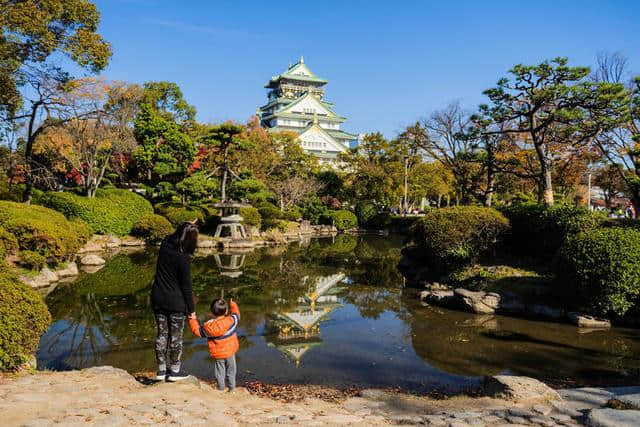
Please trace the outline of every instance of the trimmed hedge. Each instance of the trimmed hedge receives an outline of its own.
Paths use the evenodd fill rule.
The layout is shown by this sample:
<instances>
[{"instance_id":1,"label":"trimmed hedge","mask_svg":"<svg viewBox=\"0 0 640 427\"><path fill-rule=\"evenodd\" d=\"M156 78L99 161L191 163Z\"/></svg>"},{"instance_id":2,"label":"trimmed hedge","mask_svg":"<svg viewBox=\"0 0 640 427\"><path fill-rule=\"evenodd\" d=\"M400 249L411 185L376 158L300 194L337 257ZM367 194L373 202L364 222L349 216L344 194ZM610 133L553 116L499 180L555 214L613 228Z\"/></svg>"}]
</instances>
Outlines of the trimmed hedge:
<instances>
[{"instance_id":1,"label":"trimmed hedge","mask_svg":"<svg viewBox=\"0 0 640 427\"><path fill-rule=\"evenodd\" d=\"M133 226L131 233L133 235L144 239L153 243L157 242L173 232L173 226L165 217L155 214L146 214L137 221Z\"/></svg>"},{"instance_id":2,"label":"trimmed hedge","mask_svg":"<svg viewBox=\"0 0 640 427\"><path fill-rule=\"evenodd\" d=\"M557 281L564 286L572 286L575 290L575 294L582 309L586 309L594 314L606 316L611 313L622 315L637 304L640 293L640 230L628 228L613 227L590 230L568 238L559 251L556 265Z\"/></svg>"},{"instance_id":3,"label":"trimmed hedge","mask_svg":"<svg viewBox=\"0 0 640 427\"><path fill-rule=\"evenodd\" d=\"M81 219L89 225L94 233L101 234L110 234L121 236L129 234L134 224L145 215L153 213L153 208L147 200L131 191L119 189L111 189L105 190L99 189L93 199L67 192L48 192L39 199L40 204L62 213L69 219Z\"/></svg>"},{"instance_id":4,"label":"trimmed hedge","mask_svg":"<svg viewBox=\"0 0 640 427\"><path fill-rule=\"evenodd\" d=\"M41 296L36 292L21 282L16 275L0 269L0 371L14 370L23 365L36 350L41 336L47 329L51 321L51 316Z\"/></svg>"},{"instance_id":5,"label":"trimmed hedge","mask_svg":"<svg viewBox=\"0 0 640 427\"><path fill-rule=\"evenodd\" d=\"M0 227L0 264L8 256L12 254L18 250L18 243L14 235L8 232L2 227Z\"/></svg>"},{"instance_id":6,"label":"trimmed hedge","mask_svg":"<svg viewBox=\"0 0 640 427\"><path fill-rule=\"evenodd\" d=\"M184 222L198 220L198 223L204 223L207 217L210 216L208 209L200 207L201 206L162 203L155 206L156 213L164 217L175 227Z\"/></svg>"},{"instance_id":7,"label":"trimmed hedge","mask_svg":"<svg viewBox=\"0 0 640 427\"><path fill-rule=\"evenodd\" d=\"M509 221L498 211L491 208L467 206L443 208L428 213L414 224L412 228L412 239L414 243L425 251L425 255L438 266L452 268L474 262L482 254L495 247L509 229Z\"/></svg>"},{"instance_id":8,"label":"trimmed hedge","mask_svg":"<svg viewBox=\"0 0 640 427\"><path fill-rule=\"evenodd\" d=\"M326 224L333 225L340 231L356 228L358 225L357 217L353 212L346 210L337 210L333 211L329 211L321 218L321 222Z\"/></svg>"},{"instance_id":9,"label":"trimmed hedge","mask_svg":"<svg viewBox=\"0 0 640 427\"><path fill-rule=\"evenodd\" d=\"M548 208L535 204L520 204L502 208L501 212L508 218L511 224L511 232L507 241L514 251L525 254L544 257L553 257L568 237L581 232L598 228L606 218L600 214L592 212L586 209L559 205Z\"/></svg>"},{"instance_id":10,"label":"trimmed hedge","mask_svg":"<svg viewBox=\"0 0 640 427\"><path fill-rule=\"evenodd\" d=\"M20 203L4 201L0 201L0 225L9 233L15 236L18 243L18 248L22 251L34 251L45 257L50 264L55 264L69 259L74 256L91 235L91 231L88 226L80 221L69 221L60 213L42 206L32 205L27 205Z\"/></svg>"}]
</instances>

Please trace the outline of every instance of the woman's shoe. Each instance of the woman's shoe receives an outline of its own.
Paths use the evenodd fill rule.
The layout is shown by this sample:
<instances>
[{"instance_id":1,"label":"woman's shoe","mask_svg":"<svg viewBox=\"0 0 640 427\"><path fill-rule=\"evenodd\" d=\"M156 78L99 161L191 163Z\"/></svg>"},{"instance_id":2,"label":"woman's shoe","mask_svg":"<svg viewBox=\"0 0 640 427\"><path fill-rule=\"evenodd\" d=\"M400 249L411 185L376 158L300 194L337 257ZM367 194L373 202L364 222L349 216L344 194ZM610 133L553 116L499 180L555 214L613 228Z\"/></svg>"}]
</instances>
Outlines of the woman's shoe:
<instances>
[{"instance_id":1,"label":"woman's shoe","mask_svg":"<svg viewBox=\"0 0 640 427\"><path fill-rule=\"evenodd\" d=\"M168 376L167 377L167 381L171 382L175 382L187 379L190 375L186 373L181 370L180 372L176 372L170 371Z\"/></svg>"},{"instance_id":2,"label":"woman's shoe","mask_svg":"<svg viewBox=\"0 0 640 427\"><path fill-rule=\"evenodd\" d=\"M159 381L163 381L165 380L167 375L165 370L158 370L156 376L156 380Z\"/></svg>"}]
</instances>

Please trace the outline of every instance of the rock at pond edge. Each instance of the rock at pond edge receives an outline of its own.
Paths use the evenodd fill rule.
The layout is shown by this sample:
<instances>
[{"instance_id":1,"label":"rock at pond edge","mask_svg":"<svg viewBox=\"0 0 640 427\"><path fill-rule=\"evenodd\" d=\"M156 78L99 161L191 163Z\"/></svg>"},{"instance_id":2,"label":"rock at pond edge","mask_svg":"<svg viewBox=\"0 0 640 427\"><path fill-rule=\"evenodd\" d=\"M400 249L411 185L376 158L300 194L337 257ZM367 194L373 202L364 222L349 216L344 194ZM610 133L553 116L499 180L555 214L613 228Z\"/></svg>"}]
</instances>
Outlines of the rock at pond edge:
<instances>
[{"instance_id":1,"label":"rock at pond edge","mask_svg":"<svg viewBox=\"0 0 640 427\"><path fill-rule=\"evenodd\" d=\"M514 401L547 400L559 400L560 398L557 392L540 381L532 378L521 376L516 376L498 375L500 376L488 377L485 378L485 392L489 397L502 398Z\"/></svg>"}]
</instances>

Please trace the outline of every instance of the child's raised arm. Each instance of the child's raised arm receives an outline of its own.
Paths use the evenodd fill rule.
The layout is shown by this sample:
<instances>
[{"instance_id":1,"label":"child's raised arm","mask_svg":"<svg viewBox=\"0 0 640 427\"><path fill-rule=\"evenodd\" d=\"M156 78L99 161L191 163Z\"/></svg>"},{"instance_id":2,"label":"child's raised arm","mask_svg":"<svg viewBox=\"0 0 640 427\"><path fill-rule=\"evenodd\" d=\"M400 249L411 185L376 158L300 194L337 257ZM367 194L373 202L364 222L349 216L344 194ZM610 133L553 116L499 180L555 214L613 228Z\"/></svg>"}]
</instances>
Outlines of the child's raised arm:
<instances>
[{"instance_id":1,"label":"child's raised arm","mask_svg":"<svg viewBox=\"0 0 640 427\"><path fill-rule=\"evenodd\" d=\"M237 315L238 319L240 318L240 313L239 308L236 302L232 300L230 300L229 304L231 313L233 316L233 314Z\"/></svg>"}]
</instances>

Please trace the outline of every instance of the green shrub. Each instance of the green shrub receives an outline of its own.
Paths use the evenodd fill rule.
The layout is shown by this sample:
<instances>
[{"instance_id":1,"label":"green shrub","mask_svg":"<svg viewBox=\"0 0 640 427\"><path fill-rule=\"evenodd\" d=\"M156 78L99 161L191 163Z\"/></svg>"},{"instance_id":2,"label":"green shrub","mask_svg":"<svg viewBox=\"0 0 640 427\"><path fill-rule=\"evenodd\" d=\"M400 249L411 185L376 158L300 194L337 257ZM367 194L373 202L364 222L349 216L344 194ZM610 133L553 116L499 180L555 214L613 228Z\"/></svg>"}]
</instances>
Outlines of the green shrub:
<instances>
[{"instance_id":1,"label":"green shrub","mask_svg":"<svg viewBox=\"0 0 640 427\"><path fill-rule=\"evenodd\" d=\"M9 233L15 236L21 251L27 250L36 252L44 256L50 264L55 264L73 257L87 240L90 234L86 225L78 221L69 221L60 213L42 206L34 205L27 205L20 203L4 201L0 201L0 225Z\"/></svg>"},{"instance_id":2,"label":"green shrub","mask_svg":"<svg viewBox=\"0 0 640 427\"><path fill-rule=\"evenodd\" d=\"M289 221L297 221L303 217L302 212L300 208L294 206L294 207L289 209L282 213L282 218Z\"/></svg>"},{"instance_id":3,"label":"green shrub","mask_svg":"<svg viewBox=\"0 0 640 427\"><path fill-rule=\"evenodd\" d=\"M204 223L207 216L206 214L207 210L195 205L185 205L169 203L164 203L155 205L156 213L165 217L175 227L179 226L181 223L196 220L200 223Z\"/></svg>"},{"instance_id":4,"label":"green shrub","mask_svg":"<svg viewBox=\"0 0 640 427\"><path fill-rule=\"evenodd\" d=\"M0 265L5 258L18 250L18 243L14 235L8 232L2 227L0 227Z\"/></svg>"},{"instance_id":5,"label":"green shrub","mask_svg":"<svg viewBox=\"0 0 640 427\"><path fill-rule=\"evenodd\" d=\"M142 238L150 242L157 242L173 232L173 227L169 221L165 217L155 214L146 214L135 223L131 231L132 235Z\"/></svg>"},{"instance_id":6,"label":"green shrub","mask_svg":"<svg viewBox=\"0 0 640 427\"><path fill-rule=\"evenodd\" d=\"M67 192L57 192L47 193L40 198L39 203L62 213L69 219L81 219L89 225L94 233L101 234L110 234L121 236L129 234L133 225L144 215L153 213L153 208L147 200L131 191L119 189L109 189L103 190L99 189L93 199Z\"/></svg>"},{"instance_id":7,"label":"green shrub","mask_svg":"<svg viewBox=\"0 0 640 427\"><path fill-rule=\"evenodd\" d=\"M359 224L363 226L368 226L370 221L376 216L379 212L377 205L372 201L368 200L364 200L357 203L355 209L355 213Z\"/></svg>"},{"instance_id":8,"label":"green shrub","mask_svg":"<svg viewBox=\"0 0 640 427\"><path fill-rule=\"evenodd\" d=\"M38 253L33 251L26 250L20 252L18 256L18 264L22 267L29 270L34 270L39 271L45 266L46 262L46 258L42 255Z\"/></svg>"},{"instance_id":9,"label":"green shrub","mask_svg":"<svg viewBox=\"0 0 640 427\"><path fill-rule=\"evenodd\" d=\"M320 218L326 216L328 211L327 207L322 204L320 200L317 197L310 200L303 206L302 213L302 218L309 221L315 225L320 223Z\"/></svg>"},{"instance_id":10,"label":"green shrub","mask_svg":"<svg viewBox=\"0 0 640 427\"><path fill-rule=\"evenodd\" d=\"M277 227L278 223L278 219L280 218L282 213L276 206L268 202L264 202L258 205L258 211L260 215L262 220L261 225L261 230L266 230Z\"/></svg>"},{"instance_id":11,"label":"green shrub","mask_svg":"<svg viewBox=\"0 0 640 427\"><path fill-rule=\"evenodd\" d=\"M519 204L500 209L511 223L511 232L507 242L516 252L543 257L553 257L568 236L599 227L605 219L602 215L590 211L585 208L578 208L560 205L547 208L543 206L534 204Z\"/></svg>"},{"instance_id":12,"label":"green shrub","mask_svg":"<svg viewBox=\"0 0 640 427\"><path fill-rule=\"evenodd\" d=\"M483 253L494 247L509 229L509 222L499 211L490 208L466 206L437 209L428 213L412 227L412 241L425 250L425 255L439 267L453 267L463 265L474 261Z\"/></svg>"},{"instance_id":13,"label":"green shrub","mask_svg":"<svg viewBox=\"0 0 640 427\"><path fill-rule=\"evenodd\" d=\"M582 308L598 315L606 315L612 313L622 315L637 304L640 293L640 231L627 228L614 227L590 230L568 238L566 242L559 250L556 265L557 280L562 286L573 286L578 301Z\"/></svg>"},{"instance_id":14,"label":"green shrub","mask_svg":"<svg viewBox=\"0 0 640 427\"><path fill-rule=\"evenodd\" d=\"M51 321L51 316L41 296L26 285L20 282L15 274L0 270L0 371L13 370L23 365L36 350L40 337L47 329Z\"/></svg>"},{"instance_id":15,"label":"green shrub","mask_svg":"<svg viewBox=\"0 0 640 427\"><path fill-rule=\"evenodd\" d=\"M257 208L251 207L246 208L242 208L238 211L243 218L243 223L247 225L257 227L259 228L262 220L261 216Z\"/></svg>"},{"instance_id":16,"label":"green shrub","mask_svg":"<svg viewBox=\"0 0 640 427\"><path fill-rule=\"evenodd\" d=\"M321 220L322 223L334 225L338 230L342 231L350 229L356 228L358 224L356 215L353 212L345 210L336 210L334 211L328 211Z\"/></svg>"}]
</instances>

